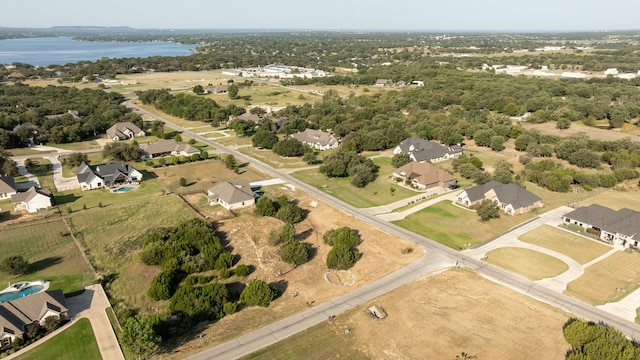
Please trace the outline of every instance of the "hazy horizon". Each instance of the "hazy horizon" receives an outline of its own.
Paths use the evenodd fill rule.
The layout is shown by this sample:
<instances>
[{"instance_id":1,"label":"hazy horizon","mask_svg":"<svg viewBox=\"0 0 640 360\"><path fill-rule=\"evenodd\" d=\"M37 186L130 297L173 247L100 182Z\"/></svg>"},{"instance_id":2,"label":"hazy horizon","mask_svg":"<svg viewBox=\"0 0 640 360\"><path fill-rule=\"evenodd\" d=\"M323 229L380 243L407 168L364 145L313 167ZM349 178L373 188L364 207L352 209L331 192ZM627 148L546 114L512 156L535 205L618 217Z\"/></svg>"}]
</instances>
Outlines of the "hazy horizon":
<instances>
[{"instance_id":1,"label":"hazy horizon","mask_svg":"<svg viewBox=\"0 0 640 360\"><path fill-rule=\"evenodd\" d=\"M312 31L465 32L584 32L627 31L640 29L636 14L640 13L640 1L620 0L594 1L587 4L579 0L540 0L529 5L515 4L511 1L499 0L460 0L454 3L442 2L431 3L423 0L308 0L303 2L291 0L273 0L269 2L247 0L241 3L189 0L179 3L162 0L141 0L135 1L113 0L107 4L80 0L59 0L52 4L43 0L30 0L31 6L16 2L5 3L0 18L1 27L24 28L40 28L75 26L129 27L136 29L215 30Z\"/></svg>"}]
</instances>

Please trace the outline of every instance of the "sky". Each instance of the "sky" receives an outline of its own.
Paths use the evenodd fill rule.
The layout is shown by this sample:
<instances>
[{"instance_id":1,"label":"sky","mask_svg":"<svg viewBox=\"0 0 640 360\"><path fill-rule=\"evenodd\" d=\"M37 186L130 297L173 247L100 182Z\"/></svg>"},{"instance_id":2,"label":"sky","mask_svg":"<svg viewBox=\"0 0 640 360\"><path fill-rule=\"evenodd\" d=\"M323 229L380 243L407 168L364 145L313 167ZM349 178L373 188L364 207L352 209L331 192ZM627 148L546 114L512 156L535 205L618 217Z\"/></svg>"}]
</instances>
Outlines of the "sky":
<instances>
[{"instance_id":1,"label":"sky","mask_svg":"<svg viewBox=\"0 0 640 360\"><path fill-rule=\"evenodd\" d=\"M485 31L593 31L640 30L640 0L539 0L533 1L507 0L259 0L112 0L106 1L84 0L25 0L21 1L3 1L0 13L0 27L102 26L127 26L136 28L187 29L287 29L310 30L360 30Z\"/></svg>"}]
</instances>

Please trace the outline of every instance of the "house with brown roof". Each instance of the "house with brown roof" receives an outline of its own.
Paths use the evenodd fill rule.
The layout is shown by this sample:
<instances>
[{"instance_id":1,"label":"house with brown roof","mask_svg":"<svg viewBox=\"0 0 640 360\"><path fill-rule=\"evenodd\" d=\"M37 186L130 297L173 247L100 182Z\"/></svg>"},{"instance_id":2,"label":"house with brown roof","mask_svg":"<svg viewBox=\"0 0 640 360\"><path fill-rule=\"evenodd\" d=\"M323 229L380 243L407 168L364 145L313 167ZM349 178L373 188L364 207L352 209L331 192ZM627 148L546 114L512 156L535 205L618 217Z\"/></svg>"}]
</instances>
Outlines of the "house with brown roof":
<instances>
[{"instance_id":1,"label":"house with brown roof","mask_svg":"<svg viewBox=\"0 0 640 360\"><path fill-rule=\"evenodd\" d=\"M411 162L393 170L392 176L406 182L408 181L415 187L421 190L425 190L436 187L440 187L446 189L456 185L456 178L452 175L430 163L425 163Z\"/></svg>"},{"instance_id":2,"label":"house with brown roof","mask_svg":"<svg viewBox=\"0 0 640 360\"><path fill-rule=\"evenodd\" d=\"M10 176L6 176L0 175L0 200L9 199L13 195L17 193L17 190L14 178Z\"/></svg>"},{"instance_id":3,"label":"house with brown roof","mask_svg":"<svg viewBox=\"0 0 640 360\"><path fill-rule=\"evenodd\" d=\"M131 139L135 137L141 137L145 136L145 132L138 127L134 124L130 122L121 122L115 124L108 129L106 131L108 138L114 141L119 141L124 140Z\"/></svg>"},{"instance_id":4,"label":"house with brown roof","mask_svg":"<svg viewBox=\"0 0 640 360\"><path fill-rule=\"evenodd\" d=\"M34 213L42 209L46 209L52 206L51 194L46 190L32 186L27 191L18 193L11 196L11 200L14 205L15 212L25 210L30 213Z\"/></svg>"},{"instance_id":5,"label":"house with brown roof","mask_svg":"<svg viewBox=\"0 0 640 360\"><path fill-rule=\"evenodd\" d=\"M183 156L190 157L195 154L201 155L201 151L197 148L189 144L182 144L178 143L173 140L160 140L162 141L140 145L142 159L149 159L168 156Z\"/></svg>"},{"instance_id":6,"label":"house with brown roof","mask_svg":"<svg viewBox=\"0 0 640 360\"><path fill-rule=\"evenodd\" d=\"M327 150L337 148L339 145L339 141L333 134L313 129L305 129L305 131L292 134L290 136L303 143L308 145L313 148L319 150Z\"/></svg>"},{"instance_id":7,"label":"house with brown roof","mask_svg":"<svg viewBox=\"0 0 640 360\"><path fill-rule=\"evenodd\" d=\"M640 212L624 208L617 211L597 204L593 204L588 206L579 208L569 213L564 215L562 219L564 224L572 224L580 226L600 239L611 243L621 245L626 248L631 246L636 247L640 247Z\"/></svg>"},{"instance_id":8,"label":"house with brown roof","mask_svg":"<svg viewBox=\"0 0 640 360\"><path fill-rule=\"evenodd\" d=\"M210 87L207 90L208 93L219 95L226 94L228 93L228 87L225 85L216 85L218 86Z\"/></svg>"},{"instance_id":9,"label":"house with brown roof","mask_svg":"<svg viewBox=\"0 0 640 360\"><path fill-rule=\"evenodd\" d=\"M464 190L456 196L456 202L465 206L471 207L483 200L488 199L496 202L501 210L510 215L519 215L543 206L541 198L522 187L516 184L504 184L497 181L490 181L488 183Z\"/></svg>"},{"instance_id":10,"label":"house with brown roof","mask_svg":"<svg viewBox=\"0 0 640 360\"><path fill-rule=\"evenodd\" d=\"M207 190L210 205L215 205L219 204L228 210L243 208L253 206L255 205L255 199L257 196L252 190L249 182L245 180L238 180L231 182L223 182Z\"/></svg>"},{"instance_id":11,"label":"house with brown roof","mask_svg":"<svg viewBox=\"0 0 640 360\"><path fill-rule=\"evenodd\" d=\"M24 334L30 326L36 323L42 324L49 317L56 317L62 320L66 320L68 316L68 311L65 298L62 290L56 290L52 291L46 291L20 298L11 301L0 303L0 350L11 348L14 341L19 338L24 340Z\"/></svg>"}]
</instances>

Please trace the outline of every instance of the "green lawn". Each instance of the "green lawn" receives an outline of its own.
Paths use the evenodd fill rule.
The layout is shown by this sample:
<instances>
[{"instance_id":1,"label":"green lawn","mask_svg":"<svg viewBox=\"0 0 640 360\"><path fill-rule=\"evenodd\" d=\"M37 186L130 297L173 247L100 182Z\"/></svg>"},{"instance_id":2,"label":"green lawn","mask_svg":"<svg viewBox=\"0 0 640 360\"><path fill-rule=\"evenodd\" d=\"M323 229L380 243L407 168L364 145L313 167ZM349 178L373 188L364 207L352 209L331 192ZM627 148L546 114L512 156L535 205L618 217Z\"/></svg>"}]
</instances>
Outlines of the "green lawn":
<instances>
[{"instance_id":1,"label":"green lawn","mask_svg":"<svg viewBox=\"0 0 640 360\"><path fill-rule=\"evenodd\" d=\"M506 231L510 228L530 219L535 215L531 213L518 216L510 216L502 214L500 218L485 222L481 221L477 213L452 205L450 201L442 201L412 214L401 220L392 223L457 250L465 249L467 244L474 245L485 241Z\"/></svg>"},{"instance_id":2,"label":"green lawn","mask_svg":"<svg viewBox=\"0 0 640 360\"><path fill-rule=\"evenodd\" d=\"M586 268L582 276L568 284L565 293L575 297L593 305L599 305L620 300L635 290L640 286L640 253L635 252L631 253L620 251Z\"/></svg>"},{"instance_id":3,"label":"green lawn","mask_svg":"<svg viewBox=\"0 0 640 360\"><path fill-rule=\"evenodd\" d=\"M606 190L596 195L577 203L576 206L587 206L595 203L616 210L623 208L627 208L640 211L640 191L636 189L629 189L625 191Z\"/></svg>"},{"instance_id":4,"label":"green lawn","mask_svg":"<svg viewBox=\"0 0 640 360\"><path fill-rule=\"evenodd\" d=\"M30 148L26 147L28 148L22 148L8 149L8 152L13 156L33 155L54 153L56 151L50 150L44 151L40 151Z\"/></svg>"},{"instance_id":5,"label":"green lawn","mask_svg":"<svg viewBox=\"0 0 640 360\"><path fill-rule=\"evenodd\" d=\"M238 149L240 152L250 157L254 158L271 166L275 168L294 168L308 166L308 164L303 161L301 157L283 157L276 154L272 150L264 149L259 149L252 147L243 147Z\"/></svg>"},{"instance_id":6,"label":"green lawn","mask_svg":"<svg viewBox=\"0 0 640 360\"><path fill-rule=\"evenodd\" d=\"M298 171L290 174L296 178L352 205L361 208L377 206L386 204L401 200L408 197L420 194L420 193L399 186L393 182L388 181L393 169L391 165L391 159L386 157L381 157L373 159L374 163L380 167L378 175L375 181L362 188L355 188L349 182L351 178L328 178L321 174L317 168L308 170ZM392 187L396 189L392 196L390 189Z\"/></svg>"},{"instance_id":7,"label":"green lawn","mask_svg":"<svg viewBox=\"0 0 640 360\"><path fill-rule=\"evenodd\" d=\"M568 256L580 263L584 264L602 255L611 250L611 247L593 240L586 239L583 237L546 225L533 230L525 234L519 236L519 240L547 248L558 252Z\"/></svg>"},{"instance_id":8,"label":"green lawn","mask_svg":"<svg viewBox=\"0 0 640 360\"><path fill-rule=\"evenodd\" d=\"M557 276L568 270L567 264L549 255L529 249L510 247L505 247L491 251L486 254L486 261L491 264L495 265L509 271L523 276L533 281Z\"/></svg>"},{"instance_id":9,"label":"green lawn","mask_svg":"<svg viewBox=\"0 0 640 360\"><path fill-rule=\"evenodd\" d=\"M16 359L23 360L39 360L41 359L54 360L58 359L63 360L83 360L102 359L93 331L92 327L88 319L83 318L43 344L17 357Z\"/></svg>"},{"instance_id":10,"label":"green lawn","mask_svg":"<svg viewBox=\"0 0 640 360\"><path fill-rule=\"evenodd\" d=\"M96 140L90 140L86 141L71 143L58 144L56 143L50 143L45 145L66 150L77 151L81 150L96 149L101 147Z\"/></svg>"},{"instance_id":11,"label":"green lawn","mask_svg":"<svg viewBox=\"0 0 640 360\"><path fill-rule=\"evenodd\" d=\"M38 177L39 182L42 187L50 189L51 191L55 191L56 187L55 189L53 178L53 171L51 163L48 159L40 158L30 158L32 165L26 167L28 172Z\"/></svg>"},{"instance_id":12,"label":"green lawn","mask_svg":"<svg viewBox=\"0 0 640 360\"><path fill-rule=\"evenodd\" d=\"M238 137L233 130L228 130L227 133L228 133L232 136L218 139L215 139L214 141L223 145L229 146L233 146L252 145L252 138L248 136Z\"/></svg>"},{"instance_id":13,"label":"green lawn","mask_svg":"<svg viewBox=\"0 0 640 360\"><path fill-rule=\"evenodd\" d=\"M85 205L87 209L97 208L101 202L103 207L107 207L118 204L127 203L158 197L162 195L163 187L159 182L148 173L142 171L144 180L142 181L138 189L124 193L112 193L108 190L103 188L94 190L84 191L77 189L61 192L55 196L57 203L65 214L67 211L68 206L74 211L81 211Z\"/></svg>"},{"instance_id":14,"label":"green lawn","mask_svg":"<svg viewBox=\"0 0 640 360\"><path fill-rule=\"evenodd\" d=\"M2 228L0 237L2 241L2 257L13 255L22 255L31 265L26 275L14 276L0 271L0 284L4 285L20 281L39 280L50 280L50 289L61 289L66 293L71 293L81 290L84 285L91 283L94 279L90 267L86 263L63 222L58 216L44 221L33 221L28 223L9 226Z\"/></svg>"}]
</instances>

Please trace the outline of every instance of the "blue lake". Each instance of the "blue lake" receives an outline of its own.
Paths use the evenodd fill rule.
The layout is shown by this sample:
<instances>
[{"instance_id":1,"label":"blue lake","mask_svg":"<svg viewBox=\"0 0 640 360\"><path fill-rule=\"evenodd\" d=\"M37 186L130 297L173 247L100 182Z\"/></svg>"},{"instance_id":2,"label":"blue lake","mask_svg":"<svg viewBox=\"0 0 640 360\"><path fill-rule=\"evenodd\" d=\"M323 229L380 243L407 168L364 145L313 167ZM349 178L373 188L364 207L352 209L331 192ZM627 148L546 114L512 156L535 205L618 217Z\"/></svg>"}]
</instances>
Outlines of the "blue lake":
<instances>
[{"instance_id":1,"label":"blue lake","mask_svg":"<svg viewBox=\"0 0 640 360\"><path fill-rule=\"evenodd\" d=\"M51 37L49 38L31 38L0 40L0 64L7 64L18 62L41 66L72 63L85 60L94 61L103 57L114 58L128 58L158 56L185 56L190 54L189 50L195 47L194 45L184 45L168 42L137 42L133 43L119 42L93 42L75 41L68 37Z\"/></svg>"}]
</instances>

